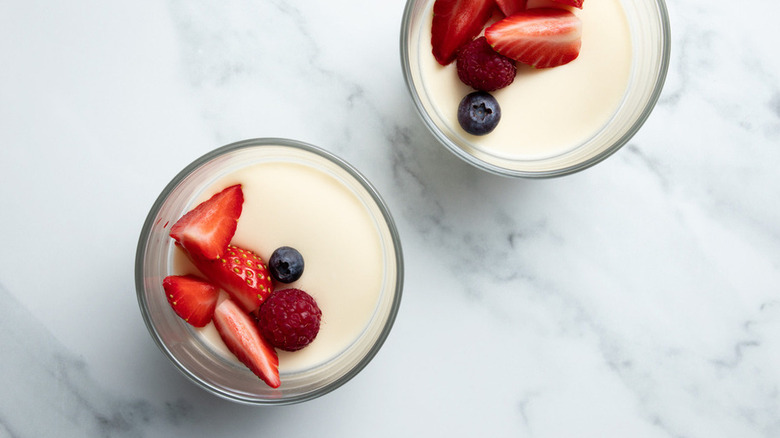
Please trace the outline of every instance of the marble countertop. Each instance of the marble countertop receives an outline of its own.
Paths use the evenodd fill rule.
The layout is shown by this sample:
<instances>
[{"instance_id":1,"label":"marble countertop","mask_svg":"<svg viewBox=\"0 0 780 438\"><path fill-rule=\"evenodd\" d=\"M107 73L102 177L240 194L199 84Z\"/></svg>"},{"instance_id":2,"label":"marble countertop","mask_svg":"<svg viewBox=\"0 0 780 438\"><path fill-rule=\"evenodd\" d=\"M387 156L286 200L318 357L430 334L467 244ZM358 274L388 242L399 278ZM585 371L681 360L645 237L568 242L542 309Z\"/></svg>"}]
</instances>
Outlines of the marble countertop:
<instances>
[{"instance_id":1,"label":"marble countertop","mask_svg":"<svg viewBox=\"0 0 780 438\"><path fill-rule=\"evenodd\" d=\"M759 0L746 9L725 1L675 0L668 3L674 40L665 92L647 123L625 148L598 166L565 178L538 181L503 178L472 168L437 143L420 120L407 93L399 62L399 28L405 1L142 1L130 2L6 0L0 4L0 294L0 386L0 437L83 436L406 436L738 438L780 437L780 114L780 57L776 57L778 2ZM287 137L319 145L352 163L374 183L391 209L403 241L406 274L404 296L396 323L383 349L361 373L338 390L310 402L279 408L255 408L224 401L193 385L161 354L141 320L134 285L134 250L146 213L166 183L189 162L217 146L253 137Z\"/></svg>"}]
</instances>

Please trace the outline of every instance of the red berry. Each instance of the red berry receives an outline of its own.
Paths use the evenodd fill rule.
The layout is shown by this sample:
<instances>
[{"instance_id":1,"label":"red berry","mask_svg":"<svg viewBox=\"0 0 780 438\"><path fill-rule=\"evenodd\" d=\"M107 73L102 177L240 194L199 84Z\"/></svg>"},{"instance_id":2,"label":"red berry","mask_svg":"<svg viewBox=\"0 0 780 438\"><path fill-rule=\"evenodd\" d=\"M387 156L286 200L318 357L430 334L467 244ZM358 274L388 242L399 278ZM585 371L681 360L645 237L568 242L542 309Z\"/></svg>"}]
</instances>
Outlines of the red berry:
<instances>
[{"instance_id":1,"label":"red berry","mask_svg":"<svg viewBox=\"0 0 780 438\"><path fill-rule=\"evenodd\" d=\"M209 323L212 319L217 302L218 296L218 289L212 284L192 275L187 275L183 276L168 276L162 281L167 300L177 315L195 327L202 327Z\"/></svg>"},{"instance_id":2,"label":"red berry","mask_svg":"<svg viewBox=\"0 0 780 438\"><path fill-rule=\"evenodd\" d=\"M312 342L319 332L320 322L322 313L313 297L299 289L292 288L277 291L272 294L260 308L258 318L258 324L260 332L269 343L277 348L288 351L294 351L299 350Z\"/></svg>"},{"instance_id":3,"label":"red berry","mask_svg":"<svg viewBox=\"0 0 780 438\"><path fill-rule=\"evenodd\" d=\"M581 46L582 24L580 19L571 12L565 9L551 8L535 8L514 14L491 25L485 31L485 35L489 44L499 53L515 60L532 66L536 68L548 68L567 64L578 57Z\"/></svg>"},{"instance_id":4,"label":"red berry","mask_svg":"<svg viewBox=\"0 0 780 438\"><path fill-rule=\"evenodd\" d=\"M584 0L552 0L566 5L567 5L575 7L582 9Z\"/></svg>"},{"instance_id":5,"label":"red berry","mask_svg":"<svg viewBox=\"0 0 780 438\"><path fill-rule=\"evenodd\" d=\"M275 350L261 336L252 318L230 299L225 299L216 306L213 319L216 329L230 351L257 376L273 388L278 388L281 384L278 368L278 357Z\"/></svg>"},{"instance_id":6,"label":"red berry","mask_svg":"<svg viewBox=\"0 0 780 438\"><path fill-rule=\"evenodd\" d=\"M458 76L463 83L472 87L477 90L492 91L505 87L512 83L516 74L516 66L513 60L496 52L488 43L485 37L479 37L460 49L456 63Z\"/></svg>"},{"instance_id":7,"label":"red berry","mask_svg":"<svg viewBox=\"0 0 780 438\"><path fill-rule=\"evenodd\" d=\"M495 5L494 0L436 0L433 8L432 31L432 52L436 60L442 65L447 65L453 61L459 48L470 41L479 34L492 15Z\"/></svg>"},{"instance_id":8,"label":"red berry","mask_svg":"<svg viewBox=\"0 0 780 438\"><path fill-rule=\"evenodd\" d=\"M257 310L261 304L273 292L273 286L270 274L267 266L263 260L253 252L233 245L229 245L223 257L215 260L206 260L187 253L189 258L202 274L217 286L228 292L232 299L248 313Z\"/></svg>"},{"instance_id":9,"label":"red berry","mask_svg":"<svg viewBox=\"0 0 780 438\"><path fill-rule=\"evenodd\" d=\"M197 206L179 219L171 228L170 235L175 240L188 252L200 258L211 260L217 259L223 255L237 228L237 221L242 211L243 193L240 185L234 185L223 190Z\"/></svg>"},{"instance_id":10,"label":"red berry","mask_svg":"<svg viewBox=\"0 0 780 438\"><path fill-rule=\"evenodd\" d=\"M496 0L496 3L499 9L503 14L505 16L509 16L521 11L525 10L527 6L527 0ZM569 0L572 1L578 1L576 0Z\"/></svg>"}]
</instances>

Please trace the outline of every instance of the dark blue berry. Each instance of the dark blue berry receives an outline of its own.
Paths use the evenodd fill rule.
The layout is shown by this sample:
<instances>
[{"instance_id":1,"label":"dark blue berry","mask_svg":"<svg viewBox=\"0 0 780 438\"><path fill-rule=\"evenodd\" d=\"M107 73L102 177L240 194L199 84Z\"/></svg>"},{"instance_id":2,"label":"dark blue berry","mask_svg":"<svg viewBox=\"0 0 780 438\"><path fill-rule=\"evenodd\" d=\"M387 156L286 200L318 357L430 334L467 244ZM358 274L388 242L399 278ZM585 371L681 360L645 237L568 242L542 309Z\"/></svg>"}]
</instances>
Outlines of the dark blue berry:
<instances>
[{"instance_id":1,"label":"dark blue berry","mask_svg":"<svg viewBox=\"0 0 780 438\"><path fill-rule=\"evenodd\" d=\"M278 281L284 283L292 283L301 277L304 269L304 261L302 256L299 251L291 247L283 246L275 250L270 257L268 265L271 275Z\"/></svg>"},{"instance_id":2,"label":"dark blue berry","mask_svg":"<svg viewBox=\"0 0 780 438\"><path fill-rule=\"evenodd\" d=\"M474 135L484 135L493 131L499 122L501 117L501 112L499 104L491 94L483 91L477 91L469 94L463 98L458 107L458 120L462 128L467 132Z\"/></svg>"}]
</instances>

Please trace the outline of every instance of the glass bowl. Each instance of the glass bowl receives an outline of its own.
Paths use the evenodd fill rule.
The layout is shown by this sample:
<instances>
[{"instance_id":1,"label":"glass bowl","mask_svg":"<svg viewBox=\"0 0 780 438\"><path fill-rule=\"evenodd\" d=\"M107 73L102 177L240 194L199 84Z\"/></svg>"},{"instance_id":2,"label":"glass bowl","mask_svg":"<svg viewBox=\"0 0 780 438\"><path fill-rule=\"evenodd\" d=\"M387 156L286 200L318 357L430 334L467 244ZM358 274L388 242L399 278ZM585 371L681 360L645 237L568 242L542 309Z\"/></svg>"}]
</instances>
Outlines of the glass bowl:
<instances>
[{"instance_id":1,"label":"glass bowl","mask_svg":"<svg viewBox=\"0 0 780 438\"><path fill-rule=\"evenodd\" d=\"M213 394L235 402L257 405L277 405L301 402L323 395L341 386L364 368L380 349L393 325L401 299L403 278L403 257L398 233L387 207L374 187L352 166L330 153L312 145L286 139L265 138L241 141L218 148L197 159L178 174L164 189L152 207L142 228L136 253L135 276L137 296L142 316L153 339L161 350L182 373L192 381ZM177 316L167 302L162 285L163 278L176 272L180 251L169 236L170 227L185 213L199 203L212 185L247 167L257 165L283 176L291 168L300 169L328 186L333 185L358 213L353 216L361 218L361 235L351 231L339 239L369 235L373 245L369 259L376 274L371 280L377 289L366 300L366 308L349 338L342 337L327 358L285 373L283 366L287 352L280 352L280 370L281 386L276 389L269 387L230 354L226 355L196 329ZM310 233L319 229L315 221L334 220L340 222L345 220L341 212L321 212L323 206L303 205L292 200L289 205L268 205L269 214L274 214L274 209L296 209L306 226L296 228L295 233L311 224ZM307 258L304 276L318 260ZM243 217L246 213L250 194L246 192ZM323 328L316 340L302 351L312 347L323 335ZM327 311L323 306L323 324L327 324ZM345 275L351 271L349 264L344 262ZM238 238L243 219L239 218L239 228L234 239Z\"/></svg>"},{"instance_id":2,"label":"glass bowl","mask_svg":"<svg viewBox=\"0 0 780 438\"><path fill-rule=\"evenodd\" d=\"M621 63L625 66L623 80L597 124L590 122L575 135L564 139L569 129L568 121L574 120L584 125L582 114L590 112L594 99L582 99L587 110L561 120L554 119L560 116L553 111L541 110L536 114L508 114L502 101L520 81L535 80L544 74L549 78L557 77L576 82L575 88L583 90L601 86L591 75L583 74L578 77L567 77L565 71L573 67L586 56L592 57L589 35L584 33L580 58L565 66L538 70L518 64L518 74L513 84L494 93L502 108L502 118L495 132L511 125L520 126L519 117L549 117L549 121L532 127L543 126L539 133L525 137L526 145L515 140L527 134L521 130L508 136L486 140L491 134L481 137L469 135L456 122L457 104L463 96L472 90L458 81L454 65L443 67L436 64L431 53L430 30L434 0L408 0L402 19L400 41L401 63L406 84L415 106L427 127L438 141L462 159L479 168L500 175L515 177L542 178L566 175L585 169L603 160L626 144L645 122L657 102L667 74L670 52L670 24L664 0L617 0L624 11L625 20L620 20L621 35L630 35L629 55ZM536 87L536 82L525 82L528 94L512 94L513 100L528 96L531 103L539 102L539 92L547 92L545 87ZM586 21L583 16L583 32L604 32L603 23ZM597 9L605 0L589 0L584 3L582 14L591 6ZM561 135L560 144L548 148L544 143ZM543 0L529 0L529 6L547 6ZM609 65L612 61L607 54L603 62L590 65ZM600 106L607 100L597 100Z\"/></svg>"}]
</instances>

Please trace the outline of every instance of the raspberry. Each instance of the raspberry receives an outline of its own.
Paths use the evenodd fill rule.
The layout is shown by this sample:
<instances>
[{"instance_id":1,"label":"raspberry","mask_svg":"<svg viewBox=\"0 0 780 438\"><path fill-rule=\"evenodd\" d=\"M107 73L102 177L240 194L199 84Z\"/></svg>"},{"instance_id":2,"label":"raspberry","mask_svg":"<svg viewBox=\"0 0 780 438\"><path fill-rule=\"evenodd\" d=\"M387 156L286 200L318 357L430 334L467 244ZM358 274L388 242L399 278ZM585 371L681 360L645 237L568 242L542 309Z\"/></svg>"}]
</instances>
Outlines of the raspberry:
<instances>
[{"instance_id":1,"label":"raspberry","mask_svg":"<svg viewBox=\"0 0 780 438\"><path fill-rule=\"evenodd\" d=\"M288 351L294 351L302 349L314 340L319 331L321 317L322 313L313 297L301 290L292 288L275 291L260 308L258 316L258 327L263 337L276 348Z\"/></svg>"},{"instance_id":2,"label":"raspberry","mask_svg":"<svg viewBox=\"0 0 780 438\"><path fill-rule=\"evenodd\" d=\"M487 91L493 91L507 86L513 82L516 74L515 61L495 52L484 36L476 39L461 48L458 54L456 63L458 76L463 83L478 90Z\"/></svg>"}]
</instances>

